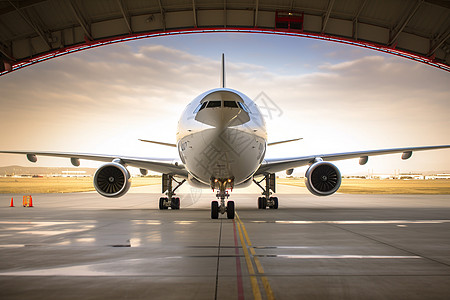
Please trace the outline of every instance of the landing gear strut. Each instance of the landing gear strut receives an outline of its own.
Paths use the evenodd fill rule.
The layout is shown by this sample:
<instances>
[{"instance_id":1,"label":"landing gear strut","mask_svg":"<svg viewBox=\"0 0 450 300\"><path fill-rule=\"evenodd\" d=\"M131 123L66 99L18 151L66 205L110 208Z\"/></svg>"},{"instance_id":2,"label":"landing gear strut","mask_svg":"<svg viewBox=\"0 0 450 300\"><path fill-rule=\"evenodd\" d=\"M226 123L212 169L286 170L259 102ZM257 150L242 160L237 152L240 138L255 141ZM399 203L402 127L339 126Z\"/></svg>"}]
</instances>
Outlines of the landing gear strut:
<instances>
[{"instance_id":1,"label":"landing gear strut","mask_svg":"<svg viewBox=\"0 0 450 300\"><path fill-rule=\"evenodd\" d=\"M258 200L258 209L266 209L266 207L268 207L272 209L278 209L278 197L271 197L270 195L272 194L271 189L275 194L276 184L276 177L274 173L269 173L271 174L266 174L262 180L258 182L254 179L253 180L254 183L260 187L263 191L262 193L263 197L259 197ZM265 188L260 184L264 181L265 181Z\"/></svg>"},{"instance_id":2,"label":"landing gear strut","mask_svg":"<svg viewBox=\"0 0 450 300\"><path fill-rule=\"evenodd\" d=\"M228 219L234 219L235 215L235 208L234 201L228 201L226 206L225 203L225 199L228 199L229 195L227 190L227 186L233 187L233 179L219 179L211 178L211 186L214 190L218 185L218 190L216 194L217 199L220 200L220 206L218 201L212 201L211 206L211 219L218 219L219 213L222 214L226 213Z\"/></svg>"},{"instance_id":3,"label":"landing gear strut","mask_svg":"<svg viewBox=\"0 0 450 300\"><path fill-rule=\"evenodd\" d=\"M163 173L162 180L162 193L166 193L167 197L161 197L159 200L159 208L160 210L164 210L169 208L177 210L180 209L180 198L178 197L172 197L176 195L174 192L177 189L187 180L185 179L184 178L181 182L176 180L172 175L164 174ZM173 185L172 186L173 181L177 183L177 187L173 188L172 189Z\"/></svg>"}]
</instances>

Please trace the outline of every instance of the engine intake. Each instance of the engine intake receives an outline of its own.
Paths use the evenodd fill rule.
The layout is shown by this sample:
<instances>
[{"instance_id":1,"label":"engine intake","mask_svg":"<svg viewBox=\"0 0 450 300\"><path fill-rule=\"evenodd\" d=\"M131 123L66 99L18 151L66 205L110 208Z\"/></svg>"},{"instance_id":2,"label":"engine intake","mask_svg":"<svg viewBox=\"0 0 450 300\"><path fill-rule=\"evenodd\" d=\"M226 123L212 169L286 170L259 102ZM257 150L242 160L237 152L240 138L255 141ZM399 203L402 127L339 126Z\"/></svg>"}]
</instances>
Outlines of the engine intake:
<instances>
[{"instance_id":1,"label":"engine intake","mask_svg":"<svg viewBox=\"0 0 450 300\"><path fill-rule=\"evenodd\" d=\"M130 174L126 167L120 164L112 162L104 165L99 168L96 172L94 176L94 186L98 193L106 197L120 197L124 195L129 189L131 185L130 178Z\"/></svg>"},{"instance_id":2,"label":"engine intake","mask_svg":"<svg viewBox=\"0 0 450 300\"><path fill-rule=\"evenodd\" d=\"M321 161L317 162L310 166L305 175L305 182L308 189L311 193L317 196L327 196L335 193L339 188L341 184L341 174L338 168L334 164L327 162Z\"/></svg>"}]
</instances>

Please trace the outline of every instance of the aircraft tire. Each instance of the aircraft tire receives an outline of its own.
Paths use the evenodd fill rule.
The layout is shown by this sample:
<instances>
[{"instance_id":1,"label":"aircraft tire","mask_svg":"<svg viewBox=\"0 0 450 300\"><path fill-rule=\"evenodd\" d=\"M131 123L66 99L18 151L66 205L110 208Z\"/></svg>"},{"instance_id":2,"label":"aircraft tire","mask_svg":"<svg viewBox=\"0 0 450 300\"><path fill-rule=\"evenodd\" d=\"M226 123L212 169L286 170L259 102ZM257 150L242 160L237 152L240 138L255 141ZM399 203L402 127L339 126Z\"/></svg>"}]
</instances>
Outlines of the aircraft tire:
<instances>
[{"instance_id":1,"label":"aircraft tire","mask_svg":"<svg viewBox=\"0 0 450 300\"><path fill-rule=\"evenodd\" d=\"M212 201L211 206L211 219L218 219L219 211L218 201Z\"/></svg>"},{"instance_id":2,"label":"aircraft tire","mask_svg":"<svg viewBox=\"0 0 450 300\"><path fill-rule=\"evenodd\" d=\"M175 210L179 209L180 205L180 199L178 197L174 197L173 199L172 197L171 209Z\"/></svg>"},{"instance_id":3,"label":"aircraft tire","mask_svg":"<svg viewBox=\"0 0 450 300\"><path fill-rule=\"evenodd\" d=\"M235 217L235 205L234 201L228 201L227 206L227 218L230 219L234 219Z\"/></svg>"},{"instance_id":4,"label":"aircraft tire","mask_svg":"<svg viewBox=\"0 0 450 300\"><path fill-rule=\"evenodd\" d=\"M266 209L267 205L267 198L263 197L262 197L262 207L260 208L265 209Z\"/></svg>"}]
</instances>

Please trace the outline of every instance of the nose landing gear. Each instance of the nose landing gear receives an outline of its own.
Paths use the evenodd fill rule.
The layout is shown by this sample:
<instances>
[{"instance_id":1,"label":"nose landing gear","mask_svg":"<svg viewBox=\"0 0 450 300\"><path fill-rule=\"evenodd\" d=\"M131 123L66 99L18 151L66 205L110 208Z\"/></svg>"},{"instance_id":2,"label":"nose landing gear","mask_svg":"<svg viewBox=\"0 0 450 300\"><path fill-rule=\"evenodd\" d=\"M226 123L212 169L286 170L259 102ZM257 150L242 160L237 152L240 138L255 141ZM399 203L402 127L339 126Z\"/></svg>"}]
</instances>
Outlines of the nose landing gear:
<instances>
[{"instance_id":1,"label":"nose landing gear","mask_svg":"<svg viewBox=\"0 0 450 300\"><path fill-rule=\"evenodd\" d=\"M228 185L232 189L234 181L233 179L219 179L211 178L211 186L213 190L218 186L218 190L216 194L216 198L220 201L220 206L218 201L212 201L211 206L211 219L218 219L219 214L227 214L227 219L234 219L235 215L235 206L234 201L228 201L226 206L224 201L230 196L227 190Z\"/></svg>"}]
</instances>

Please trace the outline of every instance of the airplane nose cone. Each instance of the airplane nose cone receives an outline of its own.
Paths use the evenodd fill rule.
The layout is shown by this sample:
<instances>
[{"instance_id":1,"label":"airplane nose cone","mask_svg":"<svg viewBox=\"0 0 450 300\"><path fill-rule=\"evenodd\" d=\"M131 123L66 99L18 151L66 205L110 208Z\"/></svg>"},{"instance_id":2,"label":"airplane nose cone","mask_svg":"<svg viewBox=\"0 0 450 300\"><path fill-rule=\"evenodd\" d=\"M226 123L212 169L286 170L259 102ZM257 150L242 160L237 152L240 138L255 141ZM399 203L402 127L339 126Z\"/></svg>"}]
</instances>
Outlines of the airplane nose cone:
<instances>
[{"instance_id":1,"label":"airplane nose cone","mask_svg":"<svg viewBox=\"0 0 450 300\"><path fill-rule=\"evenodd\" d=\"M250 121L248 110L242 97L233 91L225 90L218 90L206 95L200 102L198 109L195 114L195 120L202 123L218 128L226 128L228 127L242 125Z\"/></svg>"}]
</instances>

